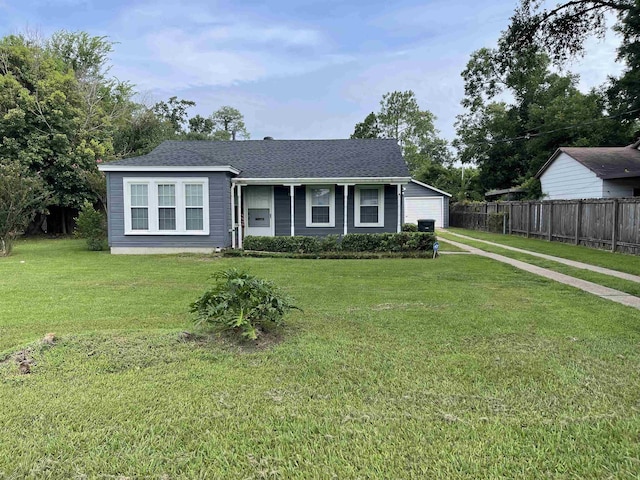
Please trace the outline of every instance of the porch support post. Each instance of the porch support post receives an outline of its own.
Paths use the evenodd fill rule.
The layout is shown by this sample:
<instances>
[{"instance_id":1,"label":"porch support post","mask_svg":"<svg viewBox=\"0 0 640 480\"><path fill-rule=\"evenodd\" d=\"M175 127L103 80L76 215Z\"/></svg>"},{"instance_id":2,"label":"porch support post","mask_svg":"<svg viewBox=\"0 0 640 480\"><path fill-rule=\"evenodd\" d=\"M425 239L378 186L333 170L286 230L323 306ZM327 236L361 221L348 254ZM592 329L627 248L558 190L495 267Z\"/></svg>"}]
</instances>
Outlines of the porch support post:
<instances>
[{"instance_id":1,"label":"porch support post","mask_svg":"<svg viewBox=\"0 0 640 480\"><path fill-rule=\"evenodd\" d=\"M236 186L234 182L231 185L231 235L232 249L236 249L236 207L235 202Z\"/></svg>"},{"instance_id":2,"label":"porch support post","mask_svg":"<svg viewBox=\"0 0 640 480\"><path fill-rule=\"evenodd\" d=\"M397 233L401 232L402 224L402 187L401 183L396 185L397 189Z\"/></svg>"},{"instance_id":3,"label":"porch support post","mask_svg":"<svg viewBox=\"0 0 640 480\"><path fill-rule=\"evenodd\" d=\"M295 236L295 188L294 184L289 186L290 190L290 227L291 237Z\"/></svg>"},{"instance_id":4,"label":"porch support post","mask_svg":"<svg viewBox=\"0 0 640 480\"><path fill-rule=\"evenodd\" d=\"M243 217L242 212L243 214L242 201L242 185L238 185L238 206L239 210L238 219L239 217L238 226L238 248L243 249L243 228L242 221Z\"/></svg>"},{"instance_id":5,"label":"porch support post","mask_svg":"<svg viewBox=\"0 0 640 480\"><path fill-rule=\"evenodd\" d=\"M349 186L345 183L343 186L343 220L344 218L343 225L343 235L347 235L348 231L348 190Z\"/></svg>"}]
</instances>

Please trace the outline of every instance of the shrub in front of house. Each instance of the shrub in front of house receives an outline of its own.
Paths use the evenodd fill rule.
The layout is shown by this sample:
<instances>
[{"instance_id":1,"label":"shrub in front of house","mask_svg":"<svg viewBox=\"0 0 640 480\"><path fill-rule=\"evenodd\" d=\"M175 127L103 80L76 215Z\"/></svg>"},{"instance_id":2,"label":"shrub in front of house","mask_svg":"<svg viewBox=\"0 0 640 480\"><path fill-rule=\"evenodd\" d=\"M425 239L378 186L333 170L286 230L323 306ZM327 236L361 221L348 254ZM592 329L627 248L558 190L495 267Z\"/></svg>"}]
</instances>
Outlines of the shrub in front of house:
<instances>
[{"instance_id":1,"label":"shrub in front of house","mask_svg":"<svg viewBox=\"0 0 640 480\"><path fill-rule=\"evenodd\" d=\"M243 249L248 250L270 252L303 253L316 253L321 251L321 240L315 237L301 236L288 237L284 236L276 236L272 237L262 236L249 236L244 239Z\"/></svg>"},{"instance_id":2,"label":"shrub in front of house","mask_svg":"<svg viewBox=\"0 0 640 480\"><path fill-rule=\"evenodd\" d=\"M278 237L268 237L250 236L244 239L244 249L255 251L305 254L339 252L423 252L432 250L436 238L432 233L414 232L402 232L400 233L361 234L347 234L340 240L337 234L325 237L310 237L300 236L288 237L284 236Z\"/></svg>"},{"instance_id":3,"label":"shrub in front of house","mask_svg":"<svg viewBox=\"0 0 640 480\"><path fill-rule=\"evenodd\" d=\"M414 232L402 232L398 233L364 234L348 234L342 239L341 248L342 251L356 252L404 252L427 251L432 250L435 241L435 237L432 233Z\"/></svg>"},{"instance_id":4,"label":"shrub in front of house","mask_svg":"<svg viewBox=\"0 0 640 480\"><path fill-rule=\"evenodd\" d=\"M81 208L77 218L75 218L76 223L75 236L86 239L88 250L97 251L103 250L106 246L106 241L107 237L105 216L101 212L97 211L89 201L85 201Z\"/></svg>"},{"instance_id":5,"label":"shrub in front of house","mask_svg":"<svg viewBox=\"0 0 640 480\"><path fill-rule=\"evenodd\" d=\"M298 309L289 298L285 295L271 282L234 269L229 269L215 274L216 284L191 305L191 312L195 314L197 326L231 332L239 337L251 340L255 340L271 326L282 326L284 314L293 309Z\"/></svg>"},{"instance_id":6,"label":"shrub in front of house","mask_svg":"<svg viewBox=\"0 0 640 480\"><path fill-rule=\"evenodd\" d=\"M417 224L411 223L403 223L401 229L404 232L416 232L418 231L418 227Z\"/></svg>"}]
</instances>

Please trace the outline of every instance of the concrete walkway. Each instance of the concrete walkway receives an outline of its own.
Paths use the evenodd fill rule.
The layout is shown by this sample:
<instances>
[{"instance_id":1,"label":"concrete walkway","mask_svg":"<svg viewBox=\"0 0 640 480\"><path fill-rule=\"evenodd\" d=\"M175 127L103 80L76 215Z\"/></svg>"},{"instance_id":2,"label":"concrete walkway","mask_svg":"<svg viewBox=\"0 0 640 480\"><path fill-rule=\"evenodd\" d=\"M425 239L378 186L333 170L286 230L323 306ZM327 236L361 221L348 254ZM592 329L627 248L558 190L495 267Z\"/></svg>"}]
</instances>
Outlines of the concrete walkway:
<instances>
[{"instance_id":1,"label":"concrete walkway","mask_svg":"<svg viewBox=\"0 0 640 480\"><path fill-rule=\"evenodd\" d=\"M576 268L587 270L603 274L638 283L640 283L640 276L588 264L563 258L522 249L484 240L477 239L449 231L445 233L464 239L470 240L506 249L512 251L522 253L552 261Z\"/></svg>"},{"instance_id":2,"label":"concrete walkway","mask_svg":"<svg viewBox=\"0 0 640 480\"><path fill-rule=\"evenodd\" d=\"M461 243L446 239L439 239L445 242L449 243L476 255L486 257L503 263L508 264L520 269L582 290L600 297L606 299L628 306L640 309L640 298L620 291L599 285L595 283L579 279L541 267L536 266L498 254L487 252L477 248Z\"/></svg>"}]
</instances>

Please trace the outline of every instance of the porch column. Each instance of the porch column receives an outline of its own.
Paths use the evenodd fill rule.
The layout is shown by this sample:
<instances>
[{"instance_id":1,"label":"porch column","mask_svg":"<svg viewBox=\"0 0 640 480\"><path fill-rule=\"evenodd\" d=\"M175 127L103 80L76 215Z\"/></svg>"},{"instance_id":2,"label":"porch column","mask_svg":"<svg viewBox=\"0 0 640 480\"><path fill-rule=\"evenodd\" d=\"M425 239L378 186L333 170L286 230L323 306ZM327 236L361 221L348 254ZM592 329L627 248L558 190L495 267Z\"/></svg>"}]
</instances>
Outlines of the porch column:
<instances>
[{"instance_id":1,"label":"porch column","mask_svg":"<svg viewBox=\"0 0 640 480\"><path fill-rule=\"evenodd\" d=\"M243 230L242 221L243 217L242 212L242 185L237 185L238 189L238 206L239 210L238 217L239 218L238 225L238 248L243 249Z\"/></svg>"},{"instance_id":2,"label":"porch column","mask_svg":"<svg viewBox=\"0 0 640 480\"><path fill-rule=\"evenodd\" d=\"M348 230L348 217L347 219L348 211L348 186L346 183L343 187L344 194L343 195L343 215L344 219L343 234L347 236Z\"/></svg>"},{"instance_id":3,"label":"porch column","mask_svg":"<svg viewBox=\"0 0 640 480\"><path fill-rule=\"evenodd\" d=\"M290 227L291 237L295 236L295 185L290 185Z\"/></svg>"},{"instance_id":4,"label":"porch column","mask_svg":"<svg viewBox=\"0 0 640 480\"><path fill-rule=\"evenodd\" d=\"M402 185L397 183L397 233L401 232L402 224Z\"/></svg>"},{"instance_id":5,"label":"porch column","mask_svg":"<svg viewBox=\"0 0 640 480\"><path fill-rule=\"evenodd\" d=\"M236 207L235 202L236 186L233 182L231 185L231 233L232 249L236 249L236 210L235 212Z\"/></svg>"}]
</instances>

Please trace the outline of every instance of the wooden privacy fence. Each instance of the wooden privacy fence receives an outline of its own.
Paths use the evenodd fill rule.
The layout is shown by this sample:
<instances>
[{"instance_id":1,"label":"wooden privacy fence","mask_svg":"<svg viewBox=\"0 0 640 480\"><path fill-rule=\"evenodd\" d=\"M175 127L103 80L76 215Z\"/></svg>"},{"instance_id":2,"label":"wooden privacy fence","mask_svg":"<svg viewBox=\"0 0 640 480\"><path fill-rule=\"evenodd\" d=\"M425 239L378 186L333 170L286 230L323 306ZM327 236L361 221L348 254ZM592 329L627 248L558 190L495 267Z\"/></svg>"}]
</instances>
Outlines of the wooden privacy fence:
<instances>
[{"instance_id":1,"label":"wooden privacy fence","mask_svg":"<svg viewBox=\"0 0 640 480\"><path fill-rule=\"evenodd\" d=\"M539 238L634 254L640 254L640 198L617 198L613 199L490 202L471 204L455 204L451 206L450 225L456 227L522 235L534 238Z\"/></svg>"}]
</instances>

